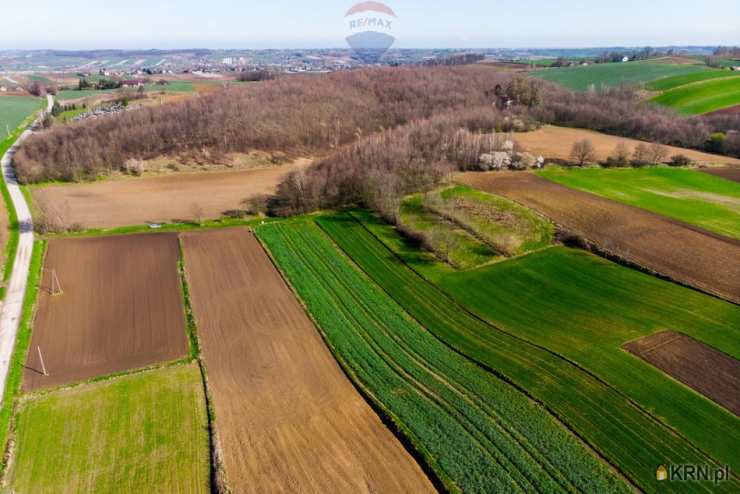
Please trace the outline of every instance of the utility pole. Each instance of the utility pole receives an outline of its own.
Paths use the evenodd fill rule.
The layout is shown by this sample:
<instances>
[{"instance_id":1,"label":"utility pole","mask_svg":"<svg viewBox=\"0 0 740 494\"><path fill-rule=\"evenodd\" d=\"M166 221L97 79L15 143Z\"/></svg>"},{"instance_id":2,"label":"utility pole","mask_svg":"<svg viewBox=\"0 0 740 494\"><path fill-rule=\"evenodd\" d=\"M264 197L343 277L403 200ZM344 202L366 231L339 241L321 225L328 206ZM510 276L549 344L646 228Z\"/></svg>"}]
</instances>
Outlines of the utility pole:
<instances>
[{"instance_id":1,"label":"utility pole","mask_svg":"<svg viewBox=\"0 0 740 494\"><path fill-rule=\"evenodd\" d=\"M58 277L55 269L52 267L51 274L51 295L54 296L64 294Z\"/></svg>"},{"instance_id":2,"label":"utility pole","mask_svg":"<svg viewBox=\"0 0 740 494\"><path fill-rule=\"evenodd\" d=\"M44 376L48 376L48 374L45 365L42 355L41 351L40 346L37 346L38 353L42 369L42 371Z\"/></svg>"}]
</instances>

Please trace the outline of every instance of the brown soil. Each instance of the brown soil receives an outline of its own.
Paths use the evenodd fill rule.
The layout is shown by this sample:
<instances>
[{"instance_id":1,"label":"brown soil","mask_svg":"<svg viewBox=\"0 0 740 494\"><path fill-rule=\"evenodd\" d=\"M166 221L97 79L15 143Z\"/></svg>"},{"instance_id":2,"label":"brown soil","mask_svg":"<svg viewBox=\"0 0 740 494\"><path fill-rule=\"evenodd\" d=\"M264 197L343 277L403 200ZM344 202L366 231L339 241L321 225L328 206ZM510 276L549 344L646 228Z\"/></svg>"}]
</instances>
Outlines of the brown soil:
<instances>
[{"instance_id":1,"label":"brown soil","mask_svg":"<svg viewBox=\"0 0 740 494\"><path fill-rule=\"evenodd\" d=\"M177 264L180 253L176 234L152 234L99 238L51 240L48 246L32 340L24 374L24 389L31 390L50 387L184 357L188 351ZM57 275L63 294L51 295L53 271ZM49 376L42 376L38 352L39 345Z\"/></svg>"},{"instance_id":2,"label":"brown soil","mask_svg":"<svg viewBox=\"0 0 740 494\"><path fill-rule=\"evenodd\" d=\"M703 116L725 115L732 115L740 113L740 105L736 105L734 106L733 106L714 111L706 114Z\"/></svg>"},{"instance_id":3,"label":"brown soil","mask_svg":"<svg viewBox=\"0 0 740 494\"><path fill-rule=\"evenodd\" d=\"M621 204L587 193L568 188L548 181L530 173L518 172L491 172L487 173L466 173L458 175L458 181L485 191L502 195L540 212L568 230L587 238L604 250L680 282L740 303L740 243L638 208Z\"/></svg>"},{"instance_id":4,"label":"brown soil","mask_svg":"<svg viewBox=\"0 0 740 494\"><path fill-rule=\"evenodd\" d=\"M230 229L182 234L187 271L210 389L214 401L218 441L221 447L227 483L234 492L348 492L430 492L434 489L419 467L356 391L333 358L310 320L254 236L245 229Z\"/></svg>"},{"instance_id":5,"label":"brown soil","mask_svg":"<svg viewBox=\"0 0 740 494\"><path fill-rule=\"evenodd\" d=\"M740 182L740 167L717 167L715 168L709 168L701 169L703 172L726 179L731 180L736 182Z\"/></svg>"},{"instance_id":6,"label":"brown soil","mask_svg":"<svg viewBox=\"0 0 740 494\"><path fill-rule=\"evenodd\" d=\"M50 219L67 227L78 224L85 228L112 228L122 226L198 219L195 215L200 215L202 220L221 217L225 211L245 208L240 201L255 195L273 193L278 183L291 171L306 168L310 162L306 160L299 160L293 163L269 168L232 171L215 171L191 173L180 173L151 177L113 179L96 183L53 185L31 188L35 203Z\"/></svg>"},{"instance_id":7,"label":"brown soil","mask_svg":"<svg viewBox=\"0 0 740 494\"><path fill-rule=\"evenodd\" d=\"M732 411L735 415L740 416L740 361L697 340L686 335L672 331L664 331L624 344L625 349L724 407Z\"/></svg>"},{"instance_id":8,"label":"brown soil","mask_svg":"<svg viewBox=\"0 0 740 494\"><path fill-rule=\"evenodd\" d=\"M544 126L538 130L531 132L513 134L513 139L528 151L536 155L541 155L547 159L569 160L573 144L584 139L590 140L595 149L598 160L604 160L613 153L617 144L624 143L632 150L643 141L633 139L618 137L588 130L551 126ZM740 160L724 156L710 154L689 149L670 146L666 146L669 153L669 157L678 154L682 154L701 164L725 163L730 164L740 164Z\"/></svg>"}]
</instances>

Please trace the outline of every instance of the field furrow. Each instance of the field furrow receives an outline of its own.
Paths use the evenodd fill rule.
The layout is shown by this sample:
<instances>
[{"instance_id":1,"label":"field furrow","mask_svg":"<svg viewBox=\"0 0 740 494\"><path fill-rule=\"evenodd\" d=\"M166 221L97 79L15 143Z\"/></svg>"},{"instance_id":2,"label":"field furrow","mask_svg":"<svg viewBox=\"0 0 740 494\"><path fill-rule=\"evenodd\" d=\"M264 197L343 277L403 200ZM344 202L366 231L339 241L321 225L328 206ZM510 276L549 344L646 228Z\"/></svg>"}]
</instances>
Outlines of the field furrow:
<instances>
[{"instance_id":1,"label":"field furrow","mask_svg":"<svg viewBox=\"0 0 740 494\"><path fill-rule=\"evenodd\" d=\"M308 307L340 361L386 412L448 486L471 492L487 492L492 488L546 492L623 490L624 486L573 436L553 420L546 411L528 400L525 396L446 347L416 322L347 260L314 224L270 225L258 228L258 233ZM493 454L498 463L491 461Z\"/></svg>"},{"instance_id":2,"label":"field furrow","mask_svg":"<svg viewBox=\"0 0 740 494\"><path fill-rule=\"evenodd\" d=\"M660 461L719 463L628 400L625 396L563 358L511 335L473 316L445 294L412 271L356 221L346 216L319 218L318 223L362 269L415 318L448 345L516 384L549 408L645 491L657 491L654 472L656 457ZM680 486L700 491L706 488L700 485Z\"/></svg>"}]
</instances>

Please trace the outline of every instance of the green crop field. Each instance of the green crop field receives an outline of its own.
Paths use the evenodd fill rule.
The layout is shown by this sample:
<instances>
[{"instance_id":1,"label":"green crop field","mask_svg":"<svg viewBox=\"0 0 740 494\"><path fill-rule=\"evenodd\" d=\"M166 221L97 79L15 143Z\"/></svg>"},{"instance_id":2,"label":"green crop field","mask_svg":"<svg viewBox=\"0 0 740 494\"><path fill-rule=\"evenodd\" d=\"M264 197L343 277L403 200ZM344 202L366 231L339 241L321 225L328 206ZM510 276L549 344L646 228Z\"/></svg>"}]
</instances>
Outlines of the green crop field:
<instances>
[{"instance_id":1,"label":"green crop field","mask_svg":"<svg viewBox=\"0 0 740 494\"><path fill-rule=\"evenodd\" d=\"M720 79L709 80L705 82L685 85L667 91L653 98L652 101L661 105L670 107L684 114L693 115L706 113L740 104L740 77L729 77Z\"/></svg>"},{"instance_id":2,"label":"green crop field","mask_svg":"<svg viewBox=\"0 0 740 494\"><path fill-rule=\"evenodd\" d=\"M668 90L689 84L697 83L715 79L719 79L731 77L739 77L740 73L726 70L708 70L704 71L675 76L662 78L652 81L646 85L646 89L653 91L664 91Z\"/></svg>"},{"instance_id":3,"label":"green crop field","mask_svg":"<svg viewBox=\"0 0 740 494\"><path fill-rule=\"evenodd\" d=\"M17 128L23 121L37 111L42 110L42 100L38 98L28 96L0 96L0 137L4 138L10 130L10 133Z\"/></svg>"},{"instance_id":4,"label":"green crop field","mask_svg":"<svg viewBox=\"0 0 740 494\"><path fill-rule=\"evenodd\" d=\"M198 367L192 364L174 366L28 397L21 406L16 420L15 447L9 478L10 487L16 492L210 492L210 459L205 401Z\"/></svg>"},{"instance_id":5,"label":"green crop field","mask_svg":"<svg viewBox=\"0 0 740 494\"><path fill-rule=\"evenodd\" d=\"M412 319L386 294L350 263L314 223L303 223L263 225L257 231L321 328L332 350L349 372L398 426L450 490L470 492L522 492L545 491L622 492L628 489L572 435L546 412L517 390L448 348Z\"/></svg>"},{"instance_id":6,"label":"green crop field","mask_svg":"<svg viewBox=\"0 0 740 494\"><path fill-rule=\"evenodd\" d=\"M547 348L576 362L665 420L692 442L722 461L738 466L736 447L740 442L740 421L738 417L621 349L623 343L666 329L673 329L692 336L736 358L740 358L740 307L697 292L609 262L584 252L558 247L476 271L447 276L439 283L444 290L482 317L520 337ZM717 434L706 434L711 429Z\"/></svg>"},{"instance_id":7,"label":"green crop field","mask_svg":"<svg viewBox=\"0 0 740 494\"><path fill-rule=\"evenodd\" d=\"M155 83L145 85L146 92L184 92L188 93L194 91L194 87L192 82L188 81L170 81L165 85L159 85Z\"/></svg>"},{"instance_id":8,"label":"green crop field","mask_svg":"<svg viewBox=\"0 0 740 494\"><path fill-rule=\"evenodd\" d=\"M62 101L98 96L110 93L116 90L99 90L89 89L83 90L70 89L66 90L61 90L57 92L56 99Z\"/></svg>"},{"instance_id":9,"label":"green crop field","mask_svg":"<svg viewBox=\"0 0 740 494\"><path fill-rule=\"evenodd\" d=\"M612 200L642 208L733 238L740 239L740 184L694 170L659 167L637 169L590 169L568 170L552 168L537 173L544 178L567 186L606 197Z\"/></svg>"},{"instance_id":10,"label":"green crop field","mask_svg":"<svg viewBox=\"0 0 740 494\"><path fill-rule=\"evenodd\" d=\"M592 85L597 88L603 85L608 86L631 85L641 85L660 78L687 74L706 70L706 66L685 64L675 64L647 61L640 61L636 62L594 64L586 66L551 68L535 71L531 74L546 80L557 83L576 91L585 91Z\"/></svg>"},{"instance_id":11,"label":"green crop field","mask_svg":"<svg viewBox=\"0 0 740 494\"><path fill-rule=\"evenodd\" d=\"M714 487L698 484L658 484L655 479L655 461L721 464L730 463L733 469L740 466L737 455L727 450L736 442L703 433L696 443L675 432L661 415L651 413L647 407L637 406L624 391L583 369L552 350L528 341L511 329L500 327L473 314L457 300L423 278L400 260L401 252L393 253L378 239L396 235L391 228L366 214L354 213L364 224L346 214L317 220L322 227L351 258L413 317L446 344L498 375L504 376L536 400L543 403L638 486L646 492L687 491L709 491ZM738 481L733 481L716 487L729 492L738 489ZM522 310L526 305L510 301L511 310ZM702 398L703 412L714 405ZM480 287L480 297L486 297L486 287ZM594 314L592 322L598 325L600 314ZM568 323L566 318L561 322L567 331ZM518 293L511 293L511 297L516 301ZM717 407L717 416L725 413ZM475 285L469 284L469 290L476 290ZM413 263L421 262L419 258L412 258Z\"/></svg>"}]
</instances>

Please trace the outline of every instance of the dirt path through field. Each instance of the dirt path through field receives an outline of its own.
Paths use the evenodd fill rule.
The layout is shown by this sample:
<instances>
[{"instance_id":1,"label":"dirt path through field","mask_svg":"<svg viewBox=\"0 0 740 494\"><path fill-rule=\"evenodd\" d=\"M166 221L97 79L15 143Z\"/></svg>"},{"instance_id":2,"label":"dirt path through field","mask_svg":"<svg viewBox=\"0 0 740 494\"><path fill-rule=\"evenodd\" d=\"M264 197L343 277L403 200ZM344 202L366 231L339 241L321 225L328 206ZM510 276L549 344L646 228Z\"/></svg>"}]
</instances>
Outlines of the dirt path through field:
<instances>
[{"instance_id":1,"label":"dirt path through field","mask_svg":"<svg viewBox=\"0 0 740 494\"><path fill-rule=\"evenodd\" d=\"M458 175L457 181L485 191L502 195L538 211L564 227L585 237L606 250L663 275L740 304L740 242L725 238L641 209L621 204L590 194L555 184L530 173L502 172L486 173L466 173Z\"/></svg>"},{"instance_id":2,"label":"dirt path through field","mask_svg":"<svg viewBox=\"0 0 740 494\"><path fill-rule=\"evenodd\" d=\"M434 489L419 467L353 387L336 362L303 309L254 236L244 228L182 234L188 279L211 392L214 400L217 433L224 459L226 480L234 493L290 492L319 493L430 492Z\"/></svg>"},{"instance_id":3,"label":"dirt path through field","mask_svg":"<svg viewBox=\"0 0 740 494\"><path fill-rule=\"evenodd\" d=\"M51 240L47 251L30 349L24 372L24 390L32 390L50 387L184 357L187 352L184 312L177 268L179 249L176 234L149 234L111 237ZM38 351L40 346L49 376L43 376ZM51 281L54 274L59 283ZM58 294L52 295L52 287Z\"/></svg>"},{"instance_id":4,"label":"dirt path through field","mask_svg":"<svg viewBox=\"0 0 740 494\"><path fill-rule=\"evenodd\" d=\"M302 159L290 164L260 169L182 173L151 177L114 179L95 183L51 185L32 188L32 195L37 206L51 219L68 227L76 223L86 228L113 228L123 226L196 219L197 214L203 219L219 218L225 211L245 208L240 203L243 199L260 194L271 194L287 173L307 167L311 160Z\"/></svg>"},{"instance_id":5,"label":"dirt path through field","mask_svg":"<svg viewBox=\"0 0 740 494\"><path fill-rule=\"evenodd\" d=\"M549 159L557 159L568 160L574 143L586 139L590 140L596 151L597 159L603 160L613 153L618 143L625 143L631 151L643 141L609 135L589 130L550 126L544 126L538 130L531 132L513 134L513 139L520 144L528 151L536 155L541 155ZM740 160L734 158L706 153L689 149L671 146L667 146L669 157L680 153L687 156L698 163L707 164L719 163L740 164Z\"/></svg>"}]
</instances>

